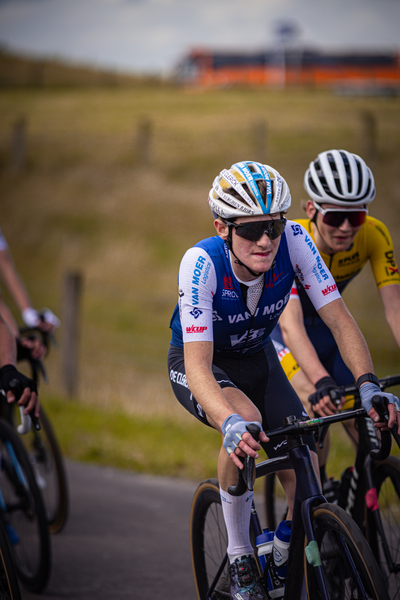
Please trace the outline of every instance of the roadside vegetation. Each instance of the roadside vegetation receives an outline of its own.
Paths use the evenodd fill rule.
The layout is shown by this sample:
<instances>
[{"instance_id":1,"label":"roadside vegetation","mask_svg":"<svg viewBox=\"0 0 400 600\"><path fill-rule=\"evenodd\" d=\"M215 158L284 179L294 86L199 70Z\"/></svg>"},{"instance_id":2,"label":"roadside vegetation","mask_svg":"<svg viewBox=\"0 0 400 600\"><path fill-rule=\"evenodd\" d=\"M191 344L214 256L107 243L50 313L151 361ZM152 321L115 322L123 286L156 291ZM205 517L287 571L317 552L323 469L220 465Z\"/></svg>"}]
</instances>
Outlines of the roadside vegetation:
<instances>
[{"instance_id":1,"label":"roadside vegetation","mask_svg":"<svg viewBox=\"0 0 400 600\"><path fill-rule=\"evenodd\" d=\"M277 168L289 183L293 202L288 217L302 217L301 200L305 198L302 182L306 166L321 151L332 147L344 148L362 155L373 169L378 193L370 212L388 225L394 239L396 256L400 259L400 103L398 98L350 98L319 90L222 89L218 90L179 89L175 86L142 82L137 84L90 87L3 87L0 92L0 153L1 227L36 307L48 306L62 318L64 276L67 271L79 272L84 280L80 319L80 352L78 393L75 399L66 398L61 366L61 347L52 349L47 361L50 383L40 388L44 406L48 407L65 455L77 460L86 460L141 471L200 479L214 474L219 442L217 433L198 426L177 403L170 389L166 364L170 317L177 299L177 276L180 259L187 248L214 231L206 199L214 176L223 168L241 159L263 160ZM369 267L343 295L367 340L379 376L400 372L400 354L384 321L383 312ZM17 120L25 118L27 151L25 168L13 168L11 136ZM351 454L350 446L337 434L331 457ZM334 469L341 470L340 457Z\"/></svg>"}]
</instances>

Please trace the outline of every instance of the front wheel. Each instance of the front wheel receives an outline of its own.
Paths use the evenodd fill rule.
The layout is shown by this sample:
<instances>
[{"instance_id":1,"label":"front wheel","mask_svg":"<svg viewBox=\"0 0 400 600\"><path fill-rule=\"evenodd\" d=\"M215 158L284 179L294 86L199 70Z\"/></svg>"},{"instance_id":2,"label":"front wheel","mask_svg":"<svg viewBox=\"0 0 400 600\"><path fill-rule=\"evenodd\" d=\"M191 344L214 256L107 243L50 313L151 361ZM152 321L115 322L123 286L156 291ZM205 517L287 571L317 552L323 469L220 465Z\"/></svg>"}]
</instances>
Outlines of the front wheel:
<instances>
[{"instance_id":1,"label":"front wheel","mask_svg":"<svg viewBox=\"0 0 400 600\"><path fill-rule=\"evenodd\" d=\"M21 595L16 572L9 546L7 535L0 521L0 600L21 600Z\"/></svg>"},{"instance_id":2,"label":"front wheel","mask_svg":"<svg viewBox=\"0 0 400 600\"><path fill-rule=\"evenodd\" d=\"M33 427L29 433L21 437L33 468L38 486L41 491L46 511L49 529L51 533L59 532L65 525L68 513L68 492L67 479L62 456L50 422L41 404L40 410L40 420L42 428L37 432Z\"/></svg>"},{"instance_id":3,"label":"front wheel","mask_svg":"<svg viewBox=\"0 0 400 600\"><path fill-rule=\"evenodd\" d=\"M314 508L312 512L312 525L319 552L322 569L329 600L390 600L385 582L370 547L358 527L347 513L339 506L327 503ZM310 563L316 560L315 554L308 561L305 554L305 577L308 596L309 600L317 600L322 598L317 581L316 570ZM305 546L309 545L306 539Z\"/></svg>"},{"instance_id":4,"label":"front wheel","mask_svg":"<svg viewBox=\"0 0 400 600\"><path fill-rule=\"evenodd\" d=\"M8 422L0 419L0 456L1 460L0 475L0 517L9 539L11 550L19 580L29 591L38 592L44 589L49 578L51 566L51 549L46 517L42 497L37 485L34 473L24 448L17 434Z\"/></svg>"},{"instance_id":5,"label":"front wheel","mask_svg":"<svg viewBox=\"0 0 400 600\"><path fill-rule=\"evenodd\" d=\"M220 493L217 479L211 479L200 484L195 493L192 503L190 522L190 538L192 565L198 600L207 600L210 587L216 577L215 588L211 596L212 600L218 600L230 597L229 592L228 563L226 553L228 543L226 529L222 511Z\"/></svg>"},{"instance_id":6,"label":"front wheel","mask_svg":"<svg viewBox=\"0 0 400 600\"><path fill-rule=\"evenodd\" d=\"M377 559L388 585L391 600L400 600L400 544L399 540L400 534L400 459L390 455L385 461L374 463L372 467L372 476L377 495L379 511L367 510L366 523L366 537ZM375 522L379 516L382 522L383 532L380 534Z\"/></svg>"}]
</instances>

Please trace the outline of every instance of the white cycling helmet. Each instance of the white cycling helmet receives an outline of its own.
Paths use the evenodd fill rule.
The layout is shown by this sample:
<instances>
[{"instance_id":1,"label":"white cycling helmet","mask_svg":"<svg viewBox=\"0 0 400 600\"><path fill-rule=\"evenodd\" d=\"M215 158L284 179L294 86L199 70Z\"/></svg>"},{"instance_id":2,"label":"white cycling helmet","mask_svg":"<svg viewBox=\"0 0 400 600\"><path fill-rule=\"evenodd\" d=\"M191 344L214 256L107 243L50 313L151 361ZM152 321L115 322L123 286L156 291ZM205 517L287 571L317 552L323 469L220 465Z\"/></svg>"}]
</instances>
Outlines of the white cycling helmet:
<instances>
[{"instance_id":1,"label":"white cycling helmet","mask_svg":"<svg viewBox=\"0 0 400 600\"><path fill-rule=\"evenodd\" d=\"M225 169L215 178L208 199L210 207L215 218L232 219L239 217L277 213L285 211L290 207L291 199L289 188L286 182L275 169L267 165L251 161L242 161L232 165L229 170ZM258 181L265 181L266 191L265 199L263 199L257 184Z\"/></svg>"},{"instance_id":2,"label":"white cycling helmet","mask_svg":"<svg viewBox=\"0 0 400 600\"><path fill-rule=\"evenodd\" d=\"M355 154L342 150L330 150L319 154L315 160L311 162L304 176L304 188L312 199L318 203L327 203L349 207L362 205L370 203L375 196L375 189L374 178L371 171L362 158Z\"/></svg>"}]
</instances>

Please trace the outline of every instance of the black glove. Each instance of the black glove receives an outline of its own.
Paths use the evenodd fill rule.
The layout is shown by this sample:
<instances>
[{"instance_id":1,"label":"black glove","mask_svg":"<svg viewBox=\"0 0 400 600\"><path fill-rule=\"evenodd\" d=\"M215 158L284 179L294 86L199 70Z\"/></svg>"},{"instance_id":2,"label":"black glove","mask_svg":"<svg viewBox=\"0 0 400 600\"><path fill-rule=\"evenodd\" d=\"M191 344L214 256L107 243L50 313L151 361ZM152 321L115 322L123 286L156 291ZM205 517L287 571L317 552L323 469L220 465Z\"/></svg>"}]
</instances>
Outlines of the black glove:
<instances>
[{"instance_id":1,"label":"black glove","mask_svg":"<svg viewBox=\"0 0 400 600\"><path fill-rule=\"evenodd\" d=\"M308 397L311 406L317 405L324 396L329 395L333 403L337 405L339 403L342 396L342 392L340 388L332 378L327 375L316 382L315 387L316 387L316 391Z\"/></svg>"},{"instance_id":2,"label":"black glove","mask_svg":"<svg viewBox=\"0 0 400 600\"><path fill-rule=\"evenodd\" d=\"M15 366L8 364L10 365L6 365L0 369L0 375L2 388L5 392L12 391L15 395L18 400L22 394L24 389L28 388L32 391L37 393L37 389L36 382L18 371ZM10 386L15 380L18 384Z\"/></svg>"}]
</instances>

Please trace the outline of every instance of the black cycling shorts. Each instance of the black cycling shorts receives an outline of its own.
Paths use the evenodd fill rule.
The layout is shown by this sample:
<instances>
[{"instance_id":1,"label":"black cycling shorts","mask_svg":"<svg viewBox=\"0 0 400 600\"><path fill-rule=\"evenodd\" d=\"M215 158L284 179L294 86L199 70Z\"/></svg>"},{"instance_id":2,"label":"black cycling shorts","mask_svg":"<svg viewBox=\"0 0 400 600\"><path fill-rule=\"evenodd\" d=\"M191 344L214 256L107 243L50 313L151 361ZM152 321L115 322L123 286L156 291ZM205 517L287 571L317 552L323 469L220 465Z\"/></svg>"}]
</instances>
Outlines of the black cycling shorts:
<instances>
[{"instance_id":1,"label":"black cycling shorts","mask_svg":"<svg viewBox=\"0 0 400 600\"><path fill-rule=\"evenodd\" d=\"M259 410L262 416L263 431L268 431L282 426L284 417L294 415L300 420L309 419L301 402L286 376L281 366L275 349L271 341L262 351L249 355L234 357L222 357L214 355L212 369L216 380L222 388L229 387L237 387L247 395ZM176 397L183 407L203 423L209 425L205 413L188 388L186 380L183 349L171 345L168 354L168 366L172 388ZM271 458L287 452L287 443L286 438L282 436L262 445L267 454ZM303 439L312 451L316 452L314 437L306 434Z\"/></svg>"}]
</instances>

